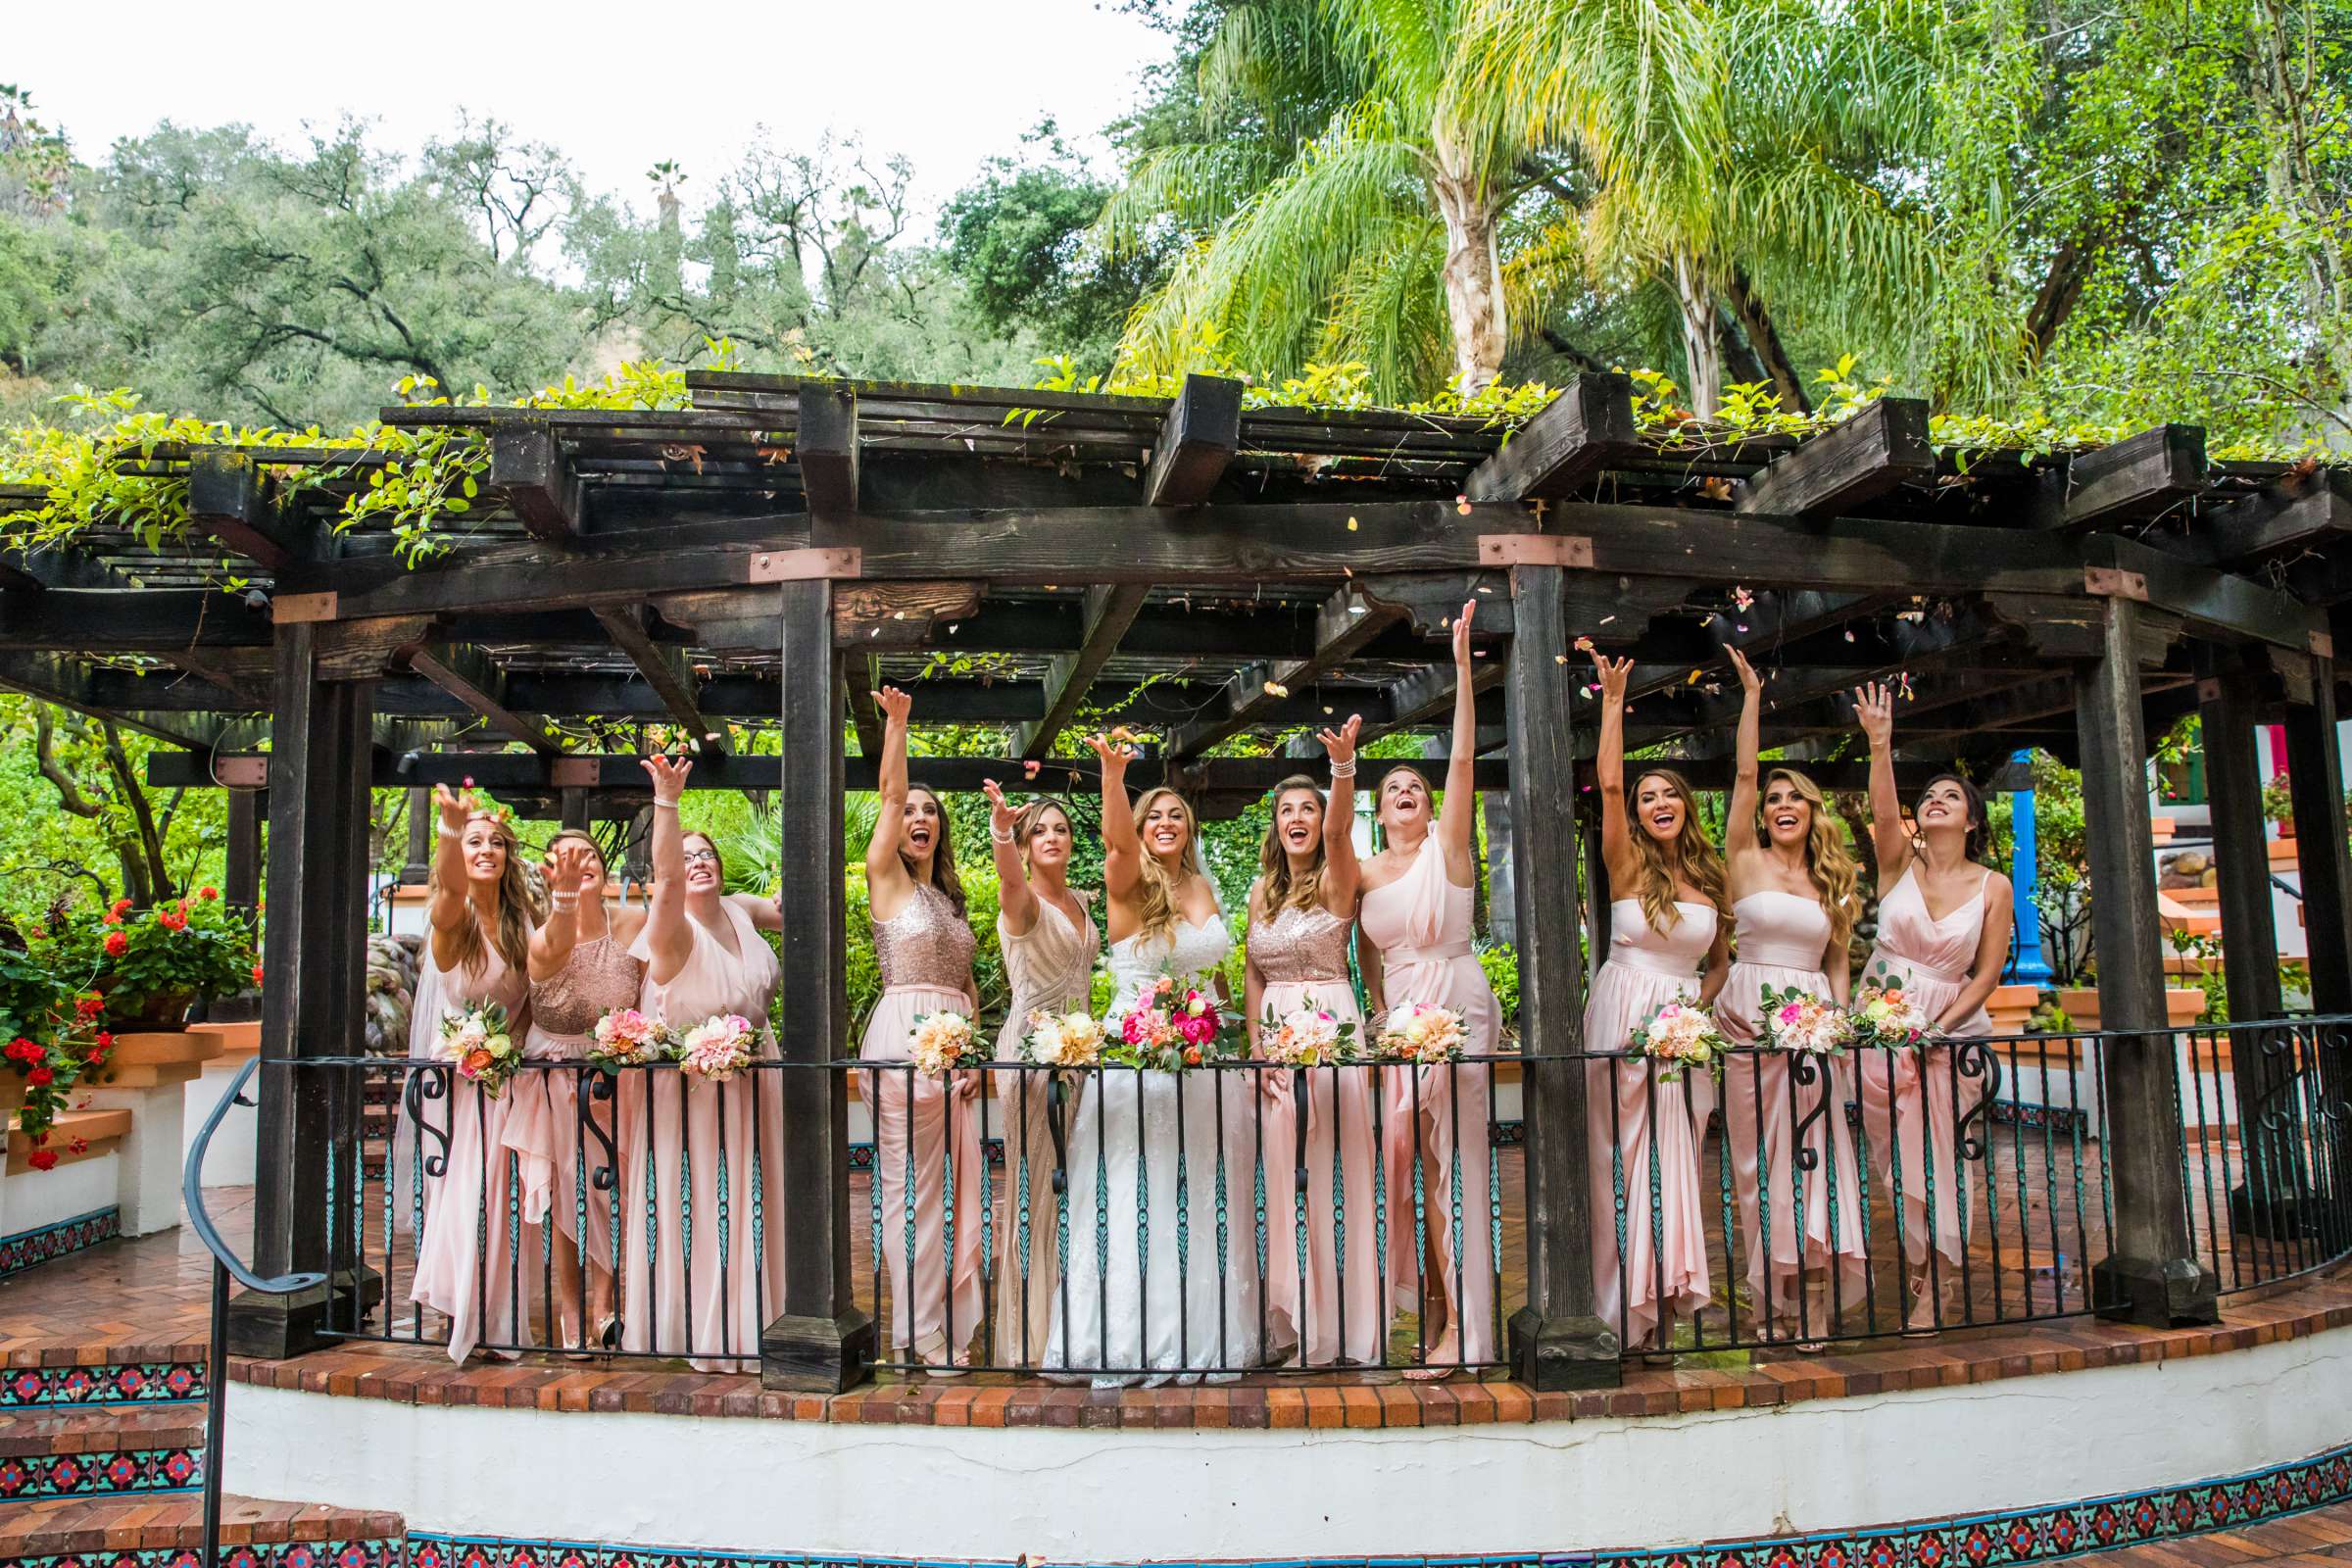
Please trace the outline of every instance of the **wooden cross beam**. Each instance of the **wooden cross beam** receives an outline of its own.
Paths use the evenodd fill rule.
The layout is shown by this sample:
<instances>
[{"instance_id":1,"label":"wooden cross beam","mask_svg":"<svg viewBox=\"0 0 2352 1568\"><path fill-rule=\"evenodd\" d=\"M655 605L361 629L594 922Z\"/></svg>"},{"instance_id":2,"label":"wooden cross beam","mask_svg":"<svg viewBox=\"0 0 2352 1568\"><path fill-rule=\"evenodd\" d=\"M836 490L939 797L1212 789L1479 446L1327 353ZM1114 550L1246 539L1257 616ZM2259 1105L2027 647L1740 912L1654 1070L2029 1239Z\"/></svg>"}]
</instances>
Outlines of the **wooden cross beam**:
<instances>
[{"instance_id":1,"label":"wooden cross beam","mask_svg":"<svg viewBox=\"0 0 2352 1568\"><path fill-rule=\"evenodd\" d=\"M662 703L672 720L683 727L697 749L706 755L726 750L724 725L708 719L700 708L697 679L686 658L676 649L657 645L649 636L644 610L620 606L598 606L591 611L615 647L625 654Z\"/></svg>"},{"instance_id":2,"label":"wooden cross beam","mask_svg":"<svg viewBox=\"0 0 2352 1568\"><path fill-rule=\"evenodd\" d=\"M799 388L797 456L809 515L821 524L854 516L858 510L859 489L858 419L855 395L846 389L805 383Z\"/></svg>"},{"instance_id":3,"label":"wooden cross beam","mask_svg":"<svg viewBox=\"0 0 2352 1568\"><path fill-rule=\"evenodd\" d=\"M1316 650L1306 658L1275 666L1255 664L1229 681L1222 711L1177 729L1168 736L1167 754L1178 760L1194 757L1257 722L1297 686L1301 686L1342 665L1404 614L1399 608L1369 603L1351 586L1340 589L1317 612Z\"/></svg>"},{"instance_id":4,"label":"wooden cross beam","mask_svg":"<svg viewBox=\"0 0 2352 1568\"><path fill-rule=\"evenodd\" d=\"M1149 584L1125 583L1088 588L1085 598L1083 640L1077 653L1055 657L1045 681L1046 711L1041 719L1021 726L1014 737L1016 750L1026 759L1049 756L1054 739L1076 715L1099 671L1108 660L1149 594Z\"/></svg>"},{"instance_id":5,"label":"wooden cross beam","mask_svg":"<svg viewBox=\"0 0 2352 1568\"><path fill-rule=\"evenodd\" d=\"M2204 430L2194 425L2165 424L2101 448L2075 454L2064 467L2064 492L2042 508L2039 520L2044 527L2078 530L2155 516L2182 501L2203 494L2208 484Z\"/></svg>"},{"instance_id":6,"label":"wooden cross beam","mask_svg":"<svg viewBox=\"0 0 2352 1568\"><path fill-rule=\"evenodd\" d=\"M1549 404L1468 475L1463 492L1471 502L1507 502L1570 496L1582 488L1612 463L1637 455L1641 450L1632 412L1630 380L1620 373L1579 373Z\"/></svg>"},{"instance_id":7,"label":"wooden cross beam","mask_svg":"<svg viewBox=\"0 0 2352 1568\"><path fill-rule=\"evenodd\" d=\"M176 746L203 751L234 735L255 733L251 725L235 725L213 714L157 712L130 706L116 706L97 700L91 689L93 672L64 656L42 653L0 654L0 688L100 718Z\"/></svg>"},{"instance_id":8,"label":"wooden cross beam","mask_svg":"<svg viewBox=\"0 0 2352 1568\"><path fill-rule=\"evenodd\" d=\"M1239 380L1189 373L1166 415L1146 471L1144 489L1146 504L1155 507L1186 507L1205 502L1238 452L1244 386Z\"/></svg>"},{"instance_id":9,"label":"wooden cross beam","mask_svg":"<svg viewBox=\"0 0 2352 1568\"><path fill-rule=\"evenodd\" d=\"M1848 419L1784 455L1740 487L1736 511L1813 519L1851 513L1903 486L1932 484L1936 477L1936 457L1929 440L1929 405L1922 401L1883 398L1865 405Z\"/></svg>"},{"instance_id":10,"label":"wooden cross beam","mask_svg":"<svg viewBox=\"0 0 2352 1568\"><path fill-rule=\"evenodd\" d=\"M2289 476L2245 499L2199 516L2186 535L2148 540L2188 560L2207 564L2242 566L2281 553L2312 548L2352 534L2352 475L2340 468L2323 467L2309 473Z\"/></svg>"},{"instance_id":11,"label":"wooden cross beam","mask_svg":"<svg viewBox=\"0 0 2352 1568\"><path fill-rule=\"evenodd\" d=\"M506 675L477 649L435 643L416 646L405 652L405 664L497 729L538 753L551 755L560 749L541 728L505 706Z\"/></svg>"},{"instance_id":12,"label":"wooden cross beam","mask_svg":"<svg viewBox=\"0 0 2352 1568\"><path fill-rule=\"evenodd\" d=\"M577 539L581 532L582 494L579 478L568 464L549 421L537 419L522 423L498 423L492 429L490 485L504 492L515 516L535 539L563 546Z\"/></svg>"},{"instance_id":13,"label":"wooden cross beam","mask_svg":"<svg viewBox=\"0 0 2352 1568\"><path fill-rule=\"evenodd\" d=\"M0 551L0 590L23 595L35 595L54 590L126 588L125 580L106 564L74 548L53 548L30 551L18 547Z\"/></svg>"},{"instance_id":14,"label":"wooden cross beam","mask_svg":"<svg viewBox=\"0 0 2352 1568\"><path fill-rule=\"evenodd\" d=\"M242 451L199 450L189 458L187 509L189 523L270 572L279 571L312 553L308 527L267 492L256 457Z\"/></svg>"}]
</instances>

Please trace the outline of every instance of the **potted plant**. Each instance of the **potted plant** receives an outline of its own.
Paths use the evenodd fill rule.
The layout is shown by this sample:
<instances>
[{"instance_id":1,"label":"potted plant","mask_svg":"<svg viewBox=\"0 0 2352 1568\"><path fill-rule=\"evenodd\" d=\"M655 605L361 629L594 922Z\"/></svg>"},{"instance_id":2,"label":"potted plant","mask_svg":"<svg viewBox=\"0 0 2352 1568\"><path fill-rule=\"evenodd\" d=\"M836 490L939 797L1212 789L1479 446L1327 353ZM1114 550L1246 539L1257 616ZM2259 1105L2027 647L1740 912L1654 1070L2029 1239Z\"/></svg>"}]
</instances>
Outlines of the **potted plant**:
<instances>
[{"instance_id":1,"label":"potted plant","mask_svg":"<svg viewBox=\"0 0 2352 1568\"><path fill-rule=\"evenodd\" d=\"M176 1032L190 1004L236 994L249 983L255 964L255 936L249 916L222 904L216 889L205 887L195 896L133 910L128 900L116 900L94 924L77 927L68 943L74 958L89 964L94 988L104 996L107 1014L117 1031Z\"/></svg>"},{"instance_id":2,"label":"potted plant","mask_svg":"<svg viewBox=\"0 0 2352 1568\"><path fill-rule=\"evenodd\" d=\"M2275 774L2261 791L2261 804L2264 817L2278 824L2279 837L2283 839L2295 837L2289 775L2282 770Z\"/></svg>"}]
</instances>

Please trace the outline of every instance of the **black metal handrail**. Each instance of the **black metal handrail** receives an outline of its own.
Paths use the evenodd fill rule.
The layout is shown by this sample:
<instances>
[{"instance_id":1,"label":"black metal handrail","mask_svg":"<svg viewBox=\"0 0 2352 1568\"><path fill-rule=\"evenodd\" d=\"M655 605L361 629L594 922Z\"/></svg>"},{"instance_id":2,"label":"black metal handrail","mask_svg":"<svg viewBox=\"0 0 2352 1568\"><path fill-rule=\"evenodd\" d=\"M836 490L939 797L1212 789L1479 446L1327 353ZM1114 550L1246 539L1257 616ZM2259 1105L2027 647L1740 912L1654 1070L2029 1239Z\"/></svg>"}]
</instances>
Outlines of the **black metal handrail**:
<instances>
[{"instance_id":1,"label":"black metal handrail","mask_svg":"<svg viewBox=\"0 0 2352 1568\"><path fill-rule=\"evenodd\" d=\"M239 1259L215 1226L203 1198L202 1177L212 1138L231 1105L253 1105L243 1092L259 1064L257 1057L244 1063L205 1121L191 1147L183 1170L183 1201L189 1223L213 1259L207 1377L206 1446L204 1459L202 1562L205 1568L218 1568L220 1557L220 1508L226 1380L226 1334L228 1288L232 1278L249 1291L269 1295L291 1295L319 1286L327 1276L322 1272L299 1272L273 1277L259 1276Z\"/></svg>"}]
</instances>

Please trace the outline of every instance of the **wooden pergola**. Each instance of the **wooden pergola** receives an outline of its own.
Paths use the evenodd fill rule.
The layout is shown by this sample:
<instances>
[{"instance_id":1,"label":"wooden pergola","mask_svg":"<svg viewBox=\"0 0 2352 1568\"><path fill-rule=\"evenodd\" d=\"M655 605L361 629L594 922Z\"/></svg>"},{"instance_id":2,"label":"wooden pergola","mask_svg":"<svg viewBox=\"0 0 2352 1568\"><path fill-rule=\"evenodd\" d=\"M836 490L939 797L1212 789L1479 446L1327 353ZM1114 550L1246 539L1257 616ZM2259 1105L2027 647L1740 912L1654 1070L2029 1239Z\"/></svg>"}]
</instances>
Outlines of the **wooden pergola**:
<instances>
[{"instance_id":1,"label":"wooden pergola","mask_svg":"<svg viewBox=\"0 0 2352 1568\"><path fill-rule=\"evenodd\" d=\"M778 791L783 822L785 1054L811 1064L848 1056L840 794L872 782L878 683L907 686L917 723L1008 725L1009 757L924 760L941 787L1018 782L1079 721L1150 727L1163 738L1130 779L1180 783L1211 816L1235 811L1298 763L1293 755L1218 755L1237 736L1277 737L1360 712L1372 734L1436 726L1452 704L1447 617L1478 597L1483 789L1508 795L1526 1052L1530 1303L1512 1322L1513 1361L1539 1387L1614 1377L1614 1334L1592 1315L1579 1070L1583 968L1573 906L1595 710L1577 637L1637 660L1630 742L1671 754L1701 786L1728 783L1739 646L1770 672L1765 737L1834 787L1861 782L1847 690L1872 675L1904 678L1897 736L1906 772L1960 764L1988 779L2020 747L2047 747L2083 768L2103 1016L2110 1030L2162 1030L2166 1016L2143 767L2151 738L2189 710L2204 713L2233 1019L2279 1014L2253 726L2286 725L2317 1010L2352 1013L2335 639L2352 593L2352 477L2311 465L2208 462L2201 430L2174 425L2075 455L1936 449L1925 404L1887 398L1812 436L1644 438L1622 376L1582 376L1515 433L1483 419L1247 406L1242 383L1195 376L1173 400L707 372L690 376L691 412L394 408L387 423L459 427L489 447L489 478L452 550L412 570L383 530L335 530L344 496L388 457L339 448L157 447L138 463L186 483L187 534L153 550L101 523L65 551L0 557L0 685L118 720L177 745L152 761L153 782L214 786L267 793L270 841L265 1063L351 1053L360 1031L368 789L472 778L528 808L578 820L642 805L644 778L620 738L647 723L701 737L695 787ZM2102 1298L2148 1322L2212 1316L2215 1293L2185 1234L2170 1043L2119 1043L2106 1065L2117 1218ZM766 1337L771 1381L832 1388L859 1375L872 1335L849 1298L845 1109L825 1073L787 1073L789 1301ZM356 1260L327 1258L326 1091L283 1068L266 1078L255 1265L264 1273L338 1265L332 1291L368 1289ZM244 1302L236 1334L251 1353L291 1354L315 1341L324 1299ZM785 761L743 744L750 730L773 732Z\"/></svg>"}]
</instances>

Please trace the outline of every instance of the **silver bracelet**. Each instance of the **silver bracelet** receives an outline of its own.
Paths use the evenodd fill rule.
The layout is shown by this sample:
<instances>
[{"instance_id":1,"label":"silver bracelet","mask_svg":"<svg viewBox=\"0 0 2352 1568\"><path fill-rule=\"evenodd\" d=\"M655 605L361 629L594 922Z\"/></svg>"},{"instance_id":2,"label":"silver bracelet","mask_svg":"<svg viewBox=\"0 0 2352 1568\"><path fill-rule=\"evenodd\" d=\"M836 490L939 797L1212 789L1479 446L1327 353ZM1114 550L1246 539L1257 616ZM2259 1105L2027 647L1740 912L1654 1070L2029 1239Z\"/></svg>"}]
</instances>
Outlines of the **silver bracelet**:
<instances>
[{"instance_id":1,"label":"silver bracelet","mask_svg":"<svg viewBox=\"0 0 2352 1568\"><path fill-rule=\"evenodd\" d=\"M1000 832L992 825L989 830L992 841L1002 844L1010 844L1014 842L1015 836L1010 830Z\"/></svg>"},{"instance_id":2,"label":"silver bracelet","mask_svg":"<svg viewBox=\"0 0 2352 1568\"><path fill-rule=\"evenodd\" d=\"M551 907L558 910L569 910L575 908L579 902L579 895L550 895Z\"/></svg>"},{"instance_id":3,"label":"silver bracelet","mask_svg":"<svg viewBox=\"0 0 2352 1568\"><path fill-rule=\"evenodd\" d=\"M439 838L454 840L462 838L464 830L452 828L447 823L441 823L436 826Z\"/></svg>"},{"instance_id":4,"label":"silver bracelet","mask_svg":"<svg viewBox=\"0 0 2352 1568\"><path fill-rule=\"evenodd\" d=\"M1354 776L1356 769L1355 761L1351 760L1344 764L1338 763L1332 764L1330 771L1333 779L1350 778Z\"/></svg>"},{"instance_id":5,"label":"silver bracelet","mask_svg":"<svg viewBox=\"0 0 2352 1568\"><path fill-rule=\"evenodd\" d=\"M656 799L653 803L653 807L658 809L668 809L674 811L678 809L677 803Z\"/></svg>"}]
</instances>

